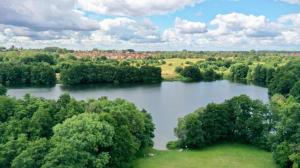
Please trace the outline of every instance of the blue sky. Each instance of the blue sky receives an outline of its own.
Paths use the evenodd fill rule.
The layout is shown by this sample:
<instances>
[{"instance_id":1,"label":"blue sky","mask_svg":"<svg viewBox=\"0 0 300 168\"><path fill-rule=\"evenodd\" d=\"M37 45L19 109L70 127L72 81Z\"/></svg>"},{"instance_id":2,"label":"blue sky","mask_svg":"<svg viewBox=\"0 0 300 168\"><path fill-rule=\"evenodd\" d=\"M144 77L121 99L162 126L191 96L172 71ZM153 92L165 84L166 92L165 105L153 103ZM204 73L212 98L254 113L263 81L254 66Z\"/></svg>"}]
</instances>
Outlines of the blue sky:
<instances>
[{"instance_id":1,"label":"blue sky","mask_svg":"<svg viewBox=\"0 0 300 168\"><path fill-rule=\"evenodd\" d=\"M199 4L185 8L165 15L158 15L150 17L152 21L158 25L160 25L161 29L173 26L175 17L179 17L193 21L199 21L208 23L211 20L218 14L225 14L235 12L247 14L259 15L263 15L271 20L275 20L279 17L285 14L294 13L300 13L300 5L296 5L274 0L209 0Z\"/></svg>"},{"instance_id":2,"label":"blue sky","mask_svg":"<svg viewBox=\"0 0 300 168\"><path fill-rule=\"evenodd\" d=\"M42 48L48 46L56 46L82 50L95 48L106 49L121 49L132 48L138 50L180 50L184 49L193 50L248 50L252 49L263 50L300 50L300 0L168 0L164 1L152 0L65 0L56 1L39 0L1 0L0 5L0 46L8 46L13 45L28 48Z\"/></svg>"}]
</instances>

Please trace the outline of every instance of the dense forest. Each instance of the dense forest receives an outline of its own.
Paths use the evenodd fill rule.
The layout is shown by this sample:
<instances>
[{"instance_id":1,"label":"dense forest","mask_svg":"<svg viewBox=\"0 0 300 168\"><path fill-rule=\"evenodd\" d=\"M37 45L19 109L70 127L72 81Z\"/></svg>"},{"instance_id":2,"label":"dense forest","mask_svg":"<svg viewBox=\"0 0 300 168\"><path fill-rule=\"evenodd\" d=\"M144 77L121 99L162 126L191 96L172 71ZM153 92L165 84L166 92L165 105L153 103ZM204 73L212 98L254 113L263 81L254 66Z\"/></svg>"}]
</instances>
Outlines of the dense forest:
<instances>
[{"instance_id":1,"label":"dense forest","mask_svg":"<svg viewBox=\"0 0 300 168\"><path fill-rule=\"evenodd\" d=\"M143 66L139 68L131 66L122 66L102 65L90 63L83 64L73 64L68 66L68 68L61 70L61 80L63 84L70 85L82 84L103 83L156 83L161 81L161 70L159 67Z\"/></svg>"},{"instance_id":2,"label":"dense forest","mask_svg":"<svg viewBox=\"0 0 300 168\"><path fill-rule=\"evenodd\" d=\"M22 99L17 99L5 96L0 96L0 167L28 168L39 167L47 168L60 167L98 167L121 168L130 167L134 158L147 147L152 147L152 142L154 127L151 116L144 110L138 110L135 105L124 100L118 99L111 101L105 98L101 98L97 100L81 101L77 101L73 99L67 94L60 97L57 101L32 97L28 94Z\"/></svg>"}]
</instances>

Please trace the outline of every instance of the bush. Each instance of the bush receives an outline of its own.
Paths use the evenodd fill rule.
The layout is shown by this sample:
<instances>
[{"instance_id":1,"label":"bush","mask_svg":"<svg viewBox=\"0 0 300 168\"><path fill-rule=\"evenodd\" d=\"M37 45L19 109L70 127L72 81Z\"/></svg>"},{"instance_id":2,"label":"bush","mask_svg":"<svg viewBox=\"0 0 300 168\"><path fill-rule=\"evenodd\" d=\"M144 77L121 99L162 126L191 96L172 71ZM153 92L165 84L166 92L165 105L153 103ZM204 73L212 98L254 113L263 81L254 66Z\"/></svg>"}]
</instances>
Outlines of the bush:
<instances>
[{"instance_id":1,"label":"bush","mask_svg":"<svg viewBox=\"0 0 300 168\"><path fill-rule=\"evenodd\" d=\"M171 141L169 142L168 142L166 146L167 148L167 149L171 150L175 150L180 148L179 143L178 145L178 141Z\"/></svg>"},{"instance_id":2,"label":"bush","mask_svg":"<svg viewBox=\"0 0 300 168\"><path fill-rule=\"evenodd\" d=\"M246 78L248 74L249 68L247 65L241 64L235 64L237 65L233 65L230 70L231 72L231 78L233 81L240 82L245 82L247 79Z\"/></svg>"},{"instance_id":3,"label":"bush","mask_svg":"<svg viewBox=\"0 0 300 168\"><path fill-rule=\"evenodd\" d=\"M199 69L200 68L198 68L194 66L188 66L184 68L181 73L182 76L187 78L192 81L198 81L202 80L202 75Z\"/></svg>"},{"instance_id":4,"label":"bush","mask_svg":"<svg viewBox=\"0 0 300 168\"><path fill-rule=\"evenodd\" d=\"M203 80L208 81L212 81L217 80L221 78L221 76L212 69L210 68L206 70L203 72Z\"/></svg>"},{"instance_id":5,"label":"bush","mask_svg":"<svg viewBox=\"0 0 300 168\"><path fill-rule=\"evenodd\" d=\"M291 167L291 163L292 164L289 160L289 155L291 154L289 146L290 145L286 142L284 142L276 146L276 148L273 153L273 157L276 162L279 166L279 167L283 168L287 167Z\"/></svg>"},{"instance_id":6,"label":"bush","mask_svg":"<svg viewBox=\"0 0 300 168\"><path fill-rule=\"evenodd\" d=\"M175 72L180 74L183 70L183 67L179 66L178 65L175 69Z\"/></svg>"}]
</instances>

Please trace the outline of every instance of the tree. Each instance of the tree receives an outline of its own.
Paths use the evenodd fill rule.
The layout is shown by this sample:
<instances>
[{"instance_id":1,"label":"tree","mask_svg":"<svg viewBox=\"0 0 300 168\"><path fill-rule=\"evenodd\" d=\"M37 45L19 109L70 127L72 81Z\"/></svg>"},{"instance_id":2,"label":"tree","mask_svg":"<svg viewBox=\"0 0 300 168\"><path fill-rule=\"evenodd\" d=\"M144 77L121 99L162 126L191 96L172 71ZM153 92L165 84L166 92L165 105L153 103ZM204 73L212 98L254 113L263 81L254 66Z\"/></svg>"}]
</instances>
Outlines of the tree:
<instances>
[{"instance_id":1,"label":"tree","mask_svg":"<svg viewBox=\"0 0 300 168\"><path fill-rule=\"evenodd\" d=\"M108 164L110 168L126 168L132 166L132 162L138 152L152 146L153 142L152 142L154 126L151 118L148 113L139 111L135 105L126 101L121 99L117 99L114 101L110 101L105 98L101 98L100 100L96 101L92 101L88 103L87 110L89 112L102 114L104 120L111 124L115 129L115 133L113 139L113 144L109 153L111 157L109 164Z\"/></svg>"},{"instance_id":2,"label":"tree","mask_svg":"<svg viewBox=\"0 0 300 168\"><path fill-rule=\"evenodd\" d=\"M231 72L231 79L234 81L241 82L245 82L246 80L246 78L248 74L249 69L248 65L240 64L235 64L237 65L233 65L230 70Z\"/></svg>"},{"instance_id":3,"label":"tree","mask_svg":"<svg viewBox=\"0 0 300 168\"><path fill-rule=\"evenodd\" d=\"M31 83L34 85L51 85L55 84L56 80L56 75L55 71L50 65L46 64L38 64L34 66L33 66L31 70Z\"/></svg>"},{"instance_id":4,"label":"tree","mask_svg":"<svg viewBox=\"0 0 300 168\"><path fill-rule=\"evenodd\" d=\"M67 68L62 69L61 74L61 79L63 84L70 85L82 84L99 83L142 83L140 82L147 83L154 83L161 82L161 67L143 66L139 68L131 66L110 65L106 65L90 63L82 63L80 64L75 64L71 65Z\"/></svg>"},{"instance_id":5,"label":"tree","mask_svg":"<svg viewBox=\"0 0 300 168\"><path fill-rule=\"evenodd\" d=\"M0 144L0 167L6 168L7 167L11 167L11 163L13 159L21 153L26 147L28 142L26 137L25 135L21 135L16 139L11 140L4 144Z\"/></svg>"},{"instance_id":6,"label":"tree","mask_svg":"<svg viewBox=\"0 0 300 168\"><path fill-rule=\"evenodd\" d=\"M268 68L267 70L266 83L268 87L269 85L273 79L275 74L275 69L273 68Z\"/></svg>"},{"instance_id":7,"label":"tree","mask_svg":"<svg viewBox=\"0 0 300 168\"><path fill-rule=\"evenodd\" d=\"M289 156L291 153L289 146L290 145L286 142L283 142L276 146L276 147L273 153L273 157L277 164L282 168L291 167L292 165L291 161L289 160Z\"/></svg>"},{"instance_id":8,"label":"tree","mask_svg":"<svg viewBox=\"0 0 300 168\"><path fill-rule=\"evenodd\" d=\"M52 128L54 125L53 119L49 112L50 108L45 108L41 107L32 115L30 123L31 123L30 130L31 136L42 137L50 137L52 134Z\"/></svg>"},{"instance_id":9,"label":"tree","mask_svg":"<svg viewBox=\"0 0 300 168\"><path fill-rule=\"evenodd\" d=\"M0 63L0 83L1 83L8 86L21 85L51 85L55 84L56 80L56 75L54 70L49 64L45 63L38 63L27 65L23 64L9 63Z\"/></svg>"},{"instance_id":10,"label":"tree","mask_svg":"<svg viewBox=\"0 0 300 168\"><path fill-rule=\"evenodd\" d=\"M203 80L207 81L211 81L216 80L220 78L219 74L218 74L211 68L206 69L203 73Z\"/></svg>"},{"instance_id":11,"label":"tree","mask_svg":"<svg viewBox=\"0 0 300 168\"><path fill-rule=\"evenodd\" d=\"M72 145L72 144L64 142L62 142L58 144L57 143L55 147L50 149L49 153L45 156L44 161L43 160L44 164L40 167L43 168L48 168L59 167L63 168L65 167L80 168L84 167L101 168L105 168L105 165L108 163L109 157L107 154L101 154L96 157L89 152L81 150Z\"/></svg>"},{"instance_id":12,"label":"tree","mask_svg":"<svg viewBox=\"0 0 300 168\"><path fill-rule=\"evenodd\" d=\"M12 162L12 168L40 168L43 164L43 160L44 158L51 146L47 139L43 138L38 140L37 140L29 143L25 150L23 150L17 157L16 156Z\"/></svg>"},{"instance_id":13,"label":"tree","mask_svg":"<svg viewBox=\"0 0 300 168\"><path fill-rule=\"evenodd\" d=\"M274 137L272 138L272 142L274 147L273 154L275 160L280 166L281 167L292 167L292 165L297 165L299 161L299 155L296 155L299 153L300 135L300 127L299 123L300 119L300 103L288 99L284 101L284 102L281 106L277 106L278 110L278 116L276 123L276 133ZM274 105L274 103L271 104Z\"/></svg>"},{"instance_id":14,"label":"tree","mask_svg":"<svg viewBox=\"0 0 300 168\"><path fill-rule=\"evenodd\" d=\"M212 103L207 105L199 119L200 119L202 126L203 131L204 129L205 144L213 144L221 141L226 140L233 134L230 132L232 129L232 123L228 121L232 121L232 116L230 112L231 112L227 105L225 104L216 104Z\"/></svg>"},{"instance_id":15,"label":"tree","mask_svg":"<svg viewBox=\"0 0 300 168\"><path fill-rule=\"evenodd\" d=\"M51 167L87 167L89 164L89 167L103 167L107 164L108 160L108 156L106 152L105 153L105 148L112 146L112 140L114 133L113 127L106 122L102 121L99 114L84 113L68 119L61 124L56 125L54 128L54 134L51 140L54 146L46 156L44 165L42 167L46 168Z\"/></svg>"},{"instance_id":16,"label":"tree","mask_svg":"<svg viewBox=\"0 0 300 168\"><path fill-rule=\"evenodd\" d=\"M175 133L176 135L179 139L179 144L178 142L179 147L188 148L200 148L205 146L204 132L201 126L201 121L199 121L199 115L201 115L202 111L203 110L199 110L186 116L184 118L180 118L178 121L178 125L175 129Z\"/></svg>"},{"instance_id":17,"label":"tree","mask_svg":"<svg viewBox=\"0 0 300 168\"><path fill-rule=\"evenodd\" d=\"M276 76L271 82L268 87L270 95L273 95L277 93L285 95L285 96L289 94L292 88L298 80L297 76L293 73L291 72L287 72L283 74L276 74Z\"/></svg>"},{"instance_id":18,"label":"tree","mask_svg":"<svg viewBox=\"0 0 300 168\"><path fill-rule=\"evenodd\" d=\"M6 95L7 91L7 90L1 83L0 86L0 97L2 95Z\"/></svg>"},{"instance_id":19,"label":"tree","mask_svg":"<svg viewBox=\"0 0 300 168\"><path fill-rule=\"evenodd\" d=\"M260 101L251 100L248 96L243 95L241 96L235 97L221 104L215 104L213 103L206 106L206 107L188 115L182 119L180 119L177 127L174 131L179 139L178 143L181 147L196 148L200 148L212 144L225 141L233 142L248 143L268 150L270 147L268 143L268 134L272 127L272 117L270 112L267 107Z\"/></svg>"},{"instance_id":20,"label":"tree","mask_svg":"<svg viewBox=\"0 0 300 168\"><path fill-rule=\"evenodd\" d=\"M199 69L200 68L198 68L194 66L188 66L184 68L181 73L182 76L187 78L192 81L200 81L202 79L202 75Z\"/></svg>"},{"instance_id":21,"label":"tree","mask_svg":"<svg viewBox=\"0 0 300 168\"><path fill-rule=\"evenodd\" d=\"M140 69L140 73L142 76L142 81L145 83L156 83L161 82L162 78L161 77L161 69L160 67L146 66L142 66Z\"/></svg>"},{"instance_id":22,"label":"tree","mask_svg":"<svg viewBox=\"0 0 300 168\"><path fill-rule=\"evenodd\" d=\"M262 65L260 64L255 67L253 77L253 81L255 84L265 86L267 83L267 75L268 69ZM268 80L270 80L269 78Z\"/></svg>"},{"instance_id":23,"label":"tree","mask_svg":"<svg viewBox=\"0 0 300 168\"><path fill-rule=\"evenodd\" d=\"M231 119L231 121L234 121L233 133L234 141L239 142L245 143L249 143L262 148L269 149L270 147L267 140L269 132L272 128L273 121L272 120L273 116L269 109L261 101L255 100L251 100L247 95L240 95L242 96L235 97L230 100L226 102L233 113L234 119Z\"/></svg>"},{"instance_id":24,"label":"tree","mask_svg":"<svg viewBox=\"0 0 300 168\"><path fill-rule=\"evenodd\" d=\"M4 122L3 123L7 121L10 117L14 115L17 110L17 103L15 99L9 97L1 96L0 97L0 122Z\"/></svg>"},{"instance_id":25,"label":"tree","mask_svg":"<svg viewBox=\"0 0 300 168\"><path fill-rule=\"evenodd\" d=\"M21 58L21 62L25 64L31 64L35 62L43 62L47 63L51 65L54 65L55 63L55 56L51 54L43 53L39 53L32 55L23 57Z\"/></svg>"},{"instance_id":26,"label":"tree","mask_svg":"<svg viewBox=\"0 0 300 168\"><path fill-rule=\"evenodd\" d=\"M290 92L290 95L294 96L299 102L300 100L300 81L297 81L299 82L295 83Z\"/></svg>"},{"instance_id":27,"label":"tree","mask_svg":"<svg viewBox=\"0 0 300 168\"><path fill-rule=\"evenodd\" d=\"M277 93L287 96L288 95L295 84L297 82L300 80L300 63L296 61L294 62L290 62L283 66L277 69L272 80L271 81L268 86L270 96L271 95L273 95Z\"/></svg>"},{"instance_id":28,"label":"tree","mask_svg":"<svg viewBox=\"0 0 300 168\"><path fill-rule=\"evenodd\" d=\"M153 146L154 126L151 116L145 110L141 111L133 104L121 99L113 101L102 98L98 100L82 101L77 101L71 98L69 94L63 94L57 101L53 100L47 100L43 98L36 98L26 94L23 99L17 99L4 96L0 96L0 167L12 167L16 168L23 167L42 167L46 168L59 167L93 167L128 168L132 166L132 162L140 151Z\"/></svg>"}]
</instances>

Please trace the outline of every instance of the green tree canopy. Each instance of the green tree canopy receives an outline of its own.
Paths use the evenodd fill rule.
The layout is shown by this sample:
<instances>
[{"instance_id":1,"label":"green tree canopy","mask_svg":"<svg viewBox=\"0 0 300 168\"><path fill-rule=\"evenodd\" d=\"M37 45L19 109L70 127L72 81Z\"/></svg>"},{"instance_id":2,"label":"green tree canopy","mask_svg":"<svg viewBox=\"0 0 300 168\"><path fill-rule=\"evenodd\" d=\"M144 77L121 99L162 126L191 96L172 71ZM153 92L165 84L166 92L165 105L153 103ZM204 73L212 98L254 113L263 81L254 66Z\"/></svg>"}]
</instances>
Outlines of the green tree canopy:
<instances>
[{"instance_id":1,"label":"green tree canopy","mask_svg":"<svg viewBox=\"0 0 300 168\"><path fill-rule=\"evenodd\" d=\"M0 86L0 96L5 95L6 95L7 91L7 90L1 83Z\"/></svg>"}]
</instances>

